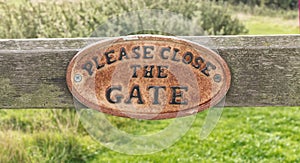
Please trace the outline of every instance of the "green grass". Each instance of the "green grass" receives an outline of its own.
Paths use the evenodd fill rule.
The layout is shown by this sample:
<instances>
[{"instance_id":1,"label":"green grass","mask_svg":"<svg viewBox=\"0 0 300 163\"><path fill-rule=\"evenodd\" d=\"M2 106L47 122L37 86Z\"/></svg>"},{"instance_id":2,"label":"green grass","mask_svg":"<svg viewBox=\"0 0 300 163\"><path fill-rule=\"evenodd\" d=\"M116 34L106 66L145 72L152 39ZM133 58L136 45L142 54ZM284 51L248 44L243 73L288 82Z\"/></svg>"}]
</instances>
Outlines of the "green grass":
<instances>
[{"instance_id":1,"label":"green grass","mask_svg":"<svg viewBox=\"0 0 300 163\"><path fill-rule=\"evenodd\" d=\"M282 17L259 16L248 15L242 14L238 14L238 18L243 22L248 30L250 35L262 35L281 34L299 34L299 32L298 19L286 19Z\"/></svg>"},{"instance_id":2,"label":"green grass","mask_svg":"<svg viewBox=\"0 0 300 163\"><path fill-rule=\"evenodd\" d=\"M265 108L225 108L221 118L216 127L206 140L202 140L198 137L205 118L207 111L198 114L196 120L188 132L177 142L173 146L155 154L133 156L115 152L104 147L88 135L80 124L77 123L78 118L73 111L67 110L63 111L59 110L54 111L48 110L0 110L0 162L26 160L26 162L97 162L101 161L106 162L160 162L164 161L169 162L224 162L276 162L280 161L289 162L300 162L300 113L300 107L267 107ZM156 132L168 125L171 120L149 121L143 121L133 120L108 116L109 120L121 130L134 134L144 134Z\"/></svg>"}]
</instances>

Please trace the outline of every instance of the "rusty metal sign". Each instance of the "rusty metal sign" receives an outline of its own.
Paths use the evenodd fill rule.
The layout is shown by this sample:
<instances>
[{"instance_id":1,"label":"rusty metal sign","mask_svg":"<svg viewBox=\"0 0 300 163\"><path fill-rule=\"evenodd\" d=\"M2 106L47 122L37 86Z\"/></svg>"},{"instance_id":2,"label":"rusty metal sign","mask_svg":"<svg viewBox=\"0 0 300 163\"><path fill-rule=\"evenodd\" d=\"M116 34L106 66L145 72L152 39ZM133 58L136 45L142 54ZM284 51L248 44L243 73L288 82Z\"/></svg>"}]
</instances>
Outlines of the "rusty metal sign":
<instances>
[{"instance_id":1,"label":"rusty metal sign","mask_svg":"<svg viewBox=\"0 0 300 163\"><path fill-rule=\"evenodd\" d=\"M109 114L118 116L142 119L161 119L185 116L197 113L215 105L225 96L230 86L231 75L228 67L225 61L215 52L207 48L195 43L174 37L147 35L137 35L110 39L96 43L81 50L70 62L67 71L67 84L70 91L75 98L87 107Z\"/></svg>"}]
</instances>

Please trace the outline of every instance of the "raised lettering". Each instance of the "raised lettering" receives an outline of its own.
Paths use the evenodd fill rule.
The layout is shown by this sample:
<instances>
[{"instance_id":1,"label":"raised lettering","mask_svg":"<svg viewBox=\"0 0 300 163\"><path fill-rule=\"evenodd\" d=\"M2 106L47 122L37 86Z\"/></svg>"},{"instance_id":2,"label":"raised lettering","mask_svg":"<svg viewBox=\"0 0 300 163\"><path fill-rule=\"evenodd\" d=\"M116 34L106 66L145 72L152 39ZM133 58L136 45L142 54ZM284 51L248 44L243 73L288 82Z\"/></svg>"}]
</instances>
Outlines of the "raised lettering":
<instances>
[{"instance_id":1,"label":"raised lettering","mask_svg":"<svg viewBox=\"0 0 300 163\"><path fill-rule=\"evenodd\" d=\"M114 104L116 103L120 103L122 98L124 97L121 95L115 95L115 100L112 99L111 96L112 91L116 90L121 91L122 89L122 87L120 86L113 86L109 87L106 91L106 97L107 101Z\"/></svg>"},{"instance_id":2,"label":"raised lettering","mask_svg":"<svg viewBox=\"0 0 300 163\"><path fill-rule=\"evenodd\" d=\"M143 102L139 87L138 85L135 85L132 89L130 93L130 96L128 100L126 101L125 102L125 103L129 104L133 103L131 101L132 98L137 98L137 103L140 104L144 104L144 102ZM137 95L134 95L135 94Z\"/></svg>"},{"instance_id":3,"label":"raised lettering","mask_svg":"<svg viewBox=\"0 0 300 163\"><path fill-rule=\"evenodd\" d=\"M93 57L93 61L95 62L97 70L98 69L99 69L105 66L104 64L102 65L100 65L98 61L98 57Z\"/></svg>"},{"instance_id":4,"label":"raised lettering","mask_svg":"<svg viewBox=\"0 0 300 163\"><path fill-rule=\"evenodd\" d=\"M89 61L83 65L82 68L88 72L90 76L93 74L92 67L93 69L93 63Z\"/></svg>"},{"instance_id":5,"label":"raised lettering","mask_svg":"<svg viewBox=\"0 0 300 163\"><path fill-rule=\"evenodd\" d=\"M168 69L168 66L157 66L158 70L158 76L156 77L161 78L167 78L167 73L164 73L164 70Z\"/></svg>"},{"instance_id":6,"label":"raised lettering","mask_svg":"<svg viewBox=\"0 0 300 163\"><path fill-rule=\"evenodd\" d=\"M115 60L111 60L113 57L108 54L113 54L114 52L114 50L110 50L112 51L106 52L104 54L106 57L107 64L111 64L115 62L117 61Z\"/></svg>"},{"instance_id":7,"label":"raised lettering","mask_svg":"<svg viewBox=\"0 0 300 163\"><path fill-rule=\"evenodd\" d=\"M166 60L167 59L169 58L164 55L165 53L166 52L170 52L171 48L170 47L166 48L168 47L164 47L161 49L161 53L160 54L162 59Z\"/></svg>"},{"instance_id":8,"label":"raised lettering","mask_svg":"<svg viewBox=\"0 0 300 163\"><path fill-rule=\"evenodd\" d=\"M211 69L214 70L216 69L216 66L209 62L207 62L205 68L201 70L202 73L207 76L210 76L209 72Z\"/></svg>"},{"instance_id":9,"label":"raised lettering","mask_svg":"<svg viewBox=\"0 0 300 163\"><path fill-rule=\"evenodd\" d=\"M144 77L147 78L153 78L153 73L154 65L152 65L148 66L144 66ZM148 67L151 69L149 70L148 71Z\"/></svg>"},{"instance_id":10,"label":"raised lettering","mask_svg":"<svg viewBox=\"0 0 300 163\"><path fill-rule=\"evenodd\" d=\"M193 54L190 52L186 52L183 57L182 61L184 62L182 63L189 64L192 62L193 58Z\"/></svg>"},{"instance_id":11,"label":"raised lettering","mask_svg":"<svg viewBox=\"0 0 300 163\"><path fill-rule=\"evenodd\" d=\"M132 48L132 51L135 55L133 58L137 59L140 58L141 54L137 51L140 50L140 46L135 46L137 47Z\"/></svg>"},{"instance_id":12,"label":"raised lettering","mask_svg":"<svg viewBox=\"0 0 300 163\"><path fill-rule=\"evenodd\" d=\"M195 64L193 64L193 67L197 69L198 69L202 66L200 65L204 63L204 59L203 58L199 56L199 58L198 56L195 60ZM199 62L200 60L200 64Z\"/></svg>"},{"instance_id":13,"label":"raised lettering","mask_svg":"<svg viewBox=\"0 0 300 163\"><path fill-rule=\"evenodd\" d=\"M174 48L173 54L172 61L179 62L181 60L177 59L176 58L177 53L178 55L179 49L175 48Z\"/></svg>"},{"instance_id":14,"label":"raised lettering","mask_svg":"<svg viewBox=\"0 0 300 163\"><path fill-rule=\"evenodd\" d=\"M137 68L141 68L141 66L139 65L131 65L130 68L133 68L133 73L132 78L137 78Z\"/></svg>"},{"instance_id":15,"label":"raised lettering","mask_svg":"<svg viewBox=\"0 0 300 163\"><path fill-rule=\"evenodd\" d=\"M182 99L183 93L181 90L185 90L186 92L188 91L188 87L184 86L172 86L170 87L172 91L172 98L170 102L170 104L180 105L183 104L181 105L186 105L188 104L187 100L184 100ZM176 92L179 91L180 91L180 93Z\"/></svg>"},{"instance_id":16,"label":"raised lettering","mask_svg":"<svg viewBox=\"0 0 300 163\"><path fill-rule=\"evenodd\" d=\"M128 58L126 51L124 47L122 47L120 51L119 60L123 60L122 59L124 56L127 60Z\"/></svg>"},{"instance_id":17,"label":"raised lettering","mask_svg":"<svg viewBox=\"0 0 300 163\"><path fill-rule=\"evenodd\" d=\"M155 105L159 105L160 104L158 100L159 94L159 89L161 88L165 90L166 90L166 87L164 86L149 86L148 89L149 90L153 88L154 90L154 97L153 104Z\"/></svg>"},{"instance_id":18,"label":"raised lettering","mask_svg":"<svg viewBox=\"0 0 300 163\"><path fill-rule=\"evenodd\" d=\"M144 55L143 58L146 59L152 59L153 57L153 55L150 55L148 54L152 54L150 53L154 50L154 46L143 46L144 51Z\"/></svg>"}]
</instances>

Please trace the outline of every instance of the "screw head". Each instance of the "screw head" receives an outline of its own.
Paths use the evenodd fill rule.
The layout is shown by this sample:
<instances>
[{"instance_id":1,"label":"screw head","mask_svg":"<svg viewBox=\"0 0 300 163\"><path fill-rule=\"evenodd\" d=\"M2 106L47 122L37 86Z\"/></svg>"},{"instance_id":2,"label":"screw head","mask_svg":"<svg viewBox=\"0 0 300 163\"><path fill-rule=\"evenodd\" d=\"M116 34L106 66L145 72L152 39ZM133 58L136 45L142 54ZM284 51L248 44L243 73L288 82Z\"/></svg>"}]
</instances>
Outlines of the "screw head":
<instances>
[{"instance_id":1,"label":"screw head","mask_svg":"<svg viewBox=\"0 0 300 163\"><path fill-rule=\"evenodd\" d=\"M213 76L214 81L218 83L221 82L222 78L220 74L216 74L215 76L214 74L214 78Z\"/></svg>"},{"instance_id":2,"label":"screw head","mask_svg":"<svg viewBox=\"0 0 300 163\"><path fill-rule=\"evenodd\" d=\"M74 81L77 82L81 82L82 80L82 76L80 74L76 74L74 77Z\"/></svg>"}]
</instances>

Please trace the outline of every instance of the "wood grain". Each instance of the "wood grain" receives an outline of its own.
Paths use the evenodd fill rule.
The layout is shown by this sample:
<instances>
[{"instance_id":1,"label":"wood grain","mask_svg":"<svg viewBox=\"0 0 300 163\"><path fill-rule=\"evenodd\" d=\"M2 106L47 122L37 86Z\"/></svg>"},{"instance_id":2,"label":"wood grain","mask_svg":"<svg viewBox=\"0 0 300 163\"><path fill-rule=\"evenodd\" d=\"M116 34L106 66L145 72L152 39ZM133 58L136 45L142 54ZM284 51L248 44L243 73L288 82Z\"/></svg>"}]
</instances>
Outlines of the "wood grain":
<instances>
[{"instance_id":1,"label":"wood grain","mask_svg":"<svg viewBox=\"0 0 300 163\"><path fill-rule=\"evenodd\" d=\"M202 44L218 52L223 57L230 67L232 75L232 82L231 87L226 97L226 106L300 106L300 35L281 35L279 36L237 36L193 37L180 37L188 40ZM107 38L78 38L74 39L37 39L15 40L0 40L0 108L57 108L74 107L74 101L67 88L65 80L66 71L68 63L77 52L84 47L92 43Z\"/></svg>"}]
</instances>

